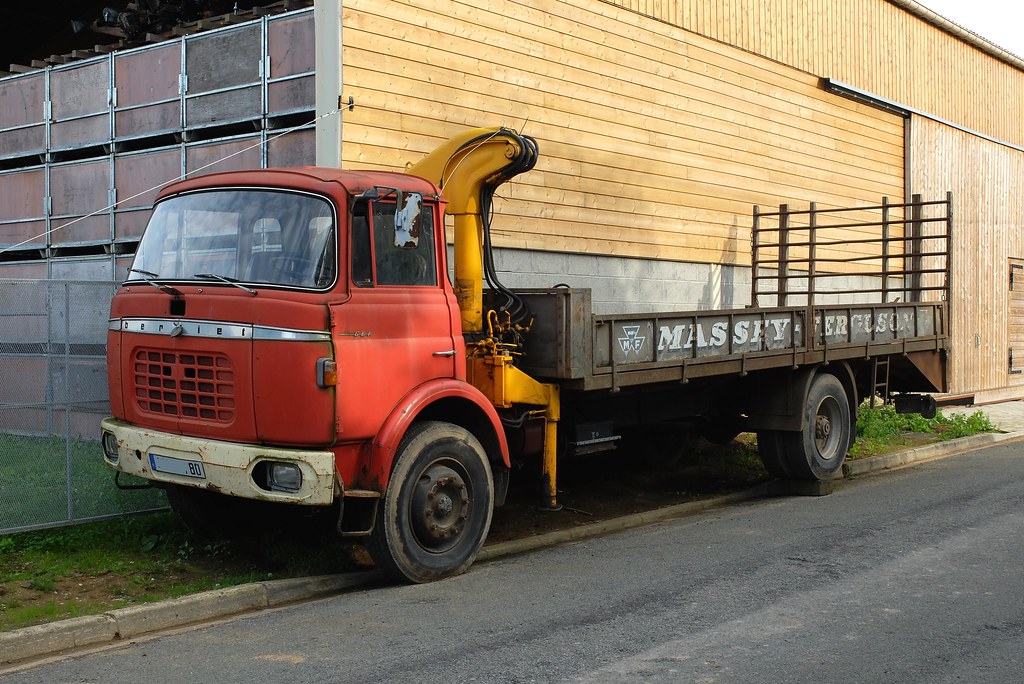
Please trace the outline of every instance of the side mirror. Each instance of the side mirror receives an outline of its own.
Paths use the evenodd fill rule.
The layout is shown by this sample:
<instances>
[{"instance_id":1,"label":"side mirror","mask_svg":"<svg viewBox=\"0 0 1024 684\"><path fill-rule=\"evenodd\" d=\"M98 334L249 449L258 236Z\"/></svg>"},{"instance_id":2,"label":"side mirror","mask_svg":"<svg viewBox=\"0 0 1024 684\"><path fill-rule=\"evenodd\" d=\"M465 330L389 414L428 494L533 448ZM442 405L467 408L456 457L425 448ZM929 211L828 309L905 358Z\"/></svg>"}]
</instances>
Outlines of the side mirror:
<instances>
[{"instance_id":1,"label":"side mirror","mask_svg":"<svg viewBox=\"0 0 1024 684\"><path fill-rule=\"evenodd\" d=\"M395 228L394 247L404 249L415 249L418 245L420 236L422 203L422 195L418 193L411 193L405 196L399 191L394 222Z\"/></svg>"}]
</instances>

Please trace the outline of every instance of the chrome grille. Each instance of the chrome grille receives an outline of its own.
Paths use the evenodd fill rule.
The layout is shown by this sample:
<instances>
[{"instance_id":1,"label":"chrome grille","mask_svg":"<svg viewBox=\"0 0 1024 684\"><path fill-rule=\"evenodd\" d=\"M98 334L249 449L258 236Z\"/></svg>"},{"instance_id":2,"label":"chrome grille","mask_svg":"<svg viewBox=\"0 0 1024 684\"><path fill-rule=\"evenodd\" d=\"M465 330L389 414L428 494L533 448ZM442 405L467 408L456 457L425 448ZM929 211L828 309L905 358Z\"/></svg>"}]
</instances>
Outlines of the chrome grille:
<instances>
[{"instance_id":1,"label":"chrome grille","mask_svg":"<svg viewBox=\"0 0 1024 684\"><path fill-rule=\"evenodd\" d=\"M134 363L135 396L140 410L146 412L188 418L197 418L229 423L234 417L235 401L234 377L230 359L225 355L206 353L180 353L142 349L137 351Z\"/></svg>"}]
</instances>

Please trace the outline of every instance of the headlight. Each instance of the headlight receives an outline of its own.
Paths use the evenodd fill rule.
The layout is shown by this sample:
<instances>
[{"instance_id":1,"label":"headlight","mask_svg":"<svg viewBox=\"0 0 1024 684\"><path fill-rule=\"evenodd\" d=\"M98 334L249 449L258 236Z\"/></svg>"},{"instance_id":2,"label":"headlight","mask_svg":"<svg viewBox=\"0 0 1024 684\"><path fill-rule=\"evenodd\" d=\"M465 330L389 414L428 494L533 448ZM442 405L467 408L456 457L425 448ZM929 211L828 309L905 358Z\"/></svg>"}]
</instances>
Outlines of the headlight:
<instances>
[{"instance_id":1,"label":"headlight","mask_svg":"<svg viewBox=\"0 0 1024 684\"><path fill-rule=\"evenodd\" d=\"M102 436L102 446L105 457L109 462L116 463L118 460L118 447L117 440L114 434L110 432L104 432Z\"/></svg>"},{"instance_id":2,"label":"headlight","mask_svg":"<svg viewBox=\"0 0 1024 684\"><path fill-rule=\"evenodd\" d=\"M302 482L302 475L298 465L292 463L272 462L269 468L269 484L271 491L295 492L300 489Z\"/></svg>"}]
</instances>

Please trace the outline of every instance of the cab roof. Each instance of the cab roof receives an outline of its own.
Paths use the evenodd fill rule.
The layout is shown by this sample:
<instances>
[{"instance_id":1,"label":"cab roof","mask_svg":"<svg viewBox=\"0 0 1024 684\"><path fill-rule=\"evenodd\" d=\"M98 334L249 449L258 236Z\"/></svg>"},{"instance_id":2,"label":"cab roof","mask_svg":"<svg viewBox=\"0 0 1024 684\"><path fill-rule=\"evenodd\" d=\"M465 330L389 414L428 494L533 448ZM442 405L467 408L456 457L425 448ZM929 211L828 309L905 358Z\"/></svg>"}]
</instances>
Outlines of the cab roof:
<instances>
[{"instance_id":1,"label":"cab roof","mask_svg":"<svg viewBox=\"0 0 1024 684\"><path fill-rule=\"evenodd\" d=\"M157 200L172 195L195 190L228 187L266 187L308 191L335 196L342 190L344 195L357 195L376 186L397 188L406 192L418 192L426 196L440 196L441 190L431 182L419 177L397 172L377 171L356 171L325 167L301 167L261 169L213 173L171 183L163 187L158 194Z\"/></svg>"}]
</instances>

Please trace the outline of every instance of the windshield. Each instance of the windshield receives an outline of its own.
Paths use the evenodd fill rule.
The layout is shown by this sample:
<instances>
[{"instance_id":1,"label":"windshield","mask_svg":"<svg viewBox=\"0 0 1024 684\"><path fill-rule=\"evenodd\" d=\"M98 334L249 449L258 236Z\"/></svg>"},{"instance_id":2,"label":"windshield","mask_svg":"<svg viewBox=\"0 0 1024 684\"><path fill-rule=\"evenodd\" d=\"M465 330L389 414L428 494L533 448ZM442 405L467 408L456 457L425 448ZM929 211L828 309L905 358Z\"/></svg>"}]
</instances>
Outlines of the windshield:
<instances>
[{"instance_id":1,"label":"windshield","mask_svg":"<svg viewBox=\"0 0 1024 684\"><path fill-rule=\"evenodd\" d=\"M170 198L158 204L140 243L133 265L131 279L142 273L159 280L195 280L279 285L321 289L332 285L336 276L335 223L331 205L322 198L290 192L267 190L230 189L196 192Z\"/></svg>"}]
</instances>

